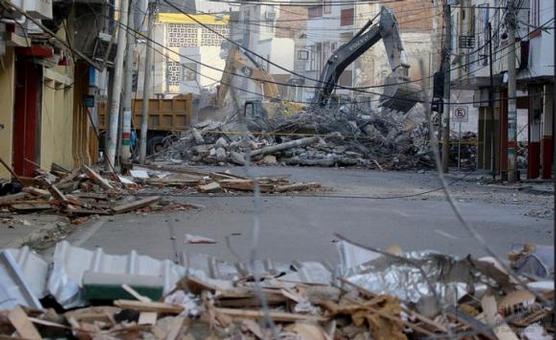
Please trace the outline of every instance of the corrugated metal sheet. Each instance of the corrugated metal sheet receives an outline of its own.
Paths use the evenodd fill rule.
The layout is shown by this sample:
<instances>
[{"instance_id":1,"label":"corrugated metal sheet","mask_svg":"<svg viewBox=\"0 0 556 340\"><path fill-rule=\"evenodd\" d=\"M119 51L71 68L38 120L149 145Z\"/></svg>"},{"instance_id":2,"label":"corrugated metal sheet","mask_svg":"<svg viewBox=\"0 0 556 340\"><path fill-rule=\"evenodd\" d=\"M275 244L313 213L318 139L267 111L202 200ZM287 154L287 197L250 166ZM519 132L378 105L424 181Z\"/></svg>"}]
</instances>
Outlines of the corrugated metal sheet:
<instances>
[{"instance_id":1,"label":"corrugated metal sheet","mask_svg":"<svg viewBox=\"0 0 556 340\"><path fill-rule=\"evenodd\" d=\"M4 250L0 252L0 309L8 309L16 307L18 305L22 305L34 308L41 309L42 305L28 284L24 274L10 250Z\"/></svg>"},{"instance_id":2,"label":"corrugated metal sheet","mask_svg":"<svg viewBox=\"0 0 556 340\"><path fill-rule=\"evenodd\" d=\"M25 246L19 249L7 249L11 254L17 263L32 293L39 298L43 297L47 294L46 289L46 281L48 276L49 264L29 247Z\"/></svg>"},{"instance_id":3,"label":"corrugated metal sheet","mask_svg":"<svg viewBox=\"0 0 556 340\"><path fill-rule=\"evenodd\" d=\"M240 262L230 263L209 255L197 254L189 256L184 252L181 257L181 266L169 260L158 260L148 256L140 255L134 250L127 255L106 255L101 247L91 250L73 246L67 240L57 243L54 253L52 267L46 284L49 266L46 262L28 248L5 250L0 253L0 308L4 309L13 307L20 304L36 308L42 308L38 299L49 293L65 308L73 308L87 305L87 301L82 297L83 276L88 273L131 275L159 278L163 283L165 294L174 288L176 282L187 274L195 276L210 283L226 288L231 288L233 281L250 273L248 264ZM329 284L333 278L332 269L319 262L295 262L291 264L277 263L270 260L256 261L257 272L278 276L283 280L322 284Z\"/></svg>"},{"instance_id":4,"label":"corrugated metal sheet","mask_svg":"<svg viewBox=\"0 0 556 340\"><path fill-rule=\"evenodd\" d=\"M312 262L308 261L304 262L296 261L290 264L280 263L267 259L263 261L256 261L255 265L259 273L264 273L271 275L279 276L281 280L296 282L301 282L317 284L330 284L333 279L333 270L331 266L318 262ZM221 280L234 280L240 277L248 275L250 272L248 263L240 262L230 263L205 254L199 254L189 255L183 251L180 257L180 263L186 267L192 268L197 272L201 272L205 273L208 279Z\"/></svg>"},{"instance_id":5,"label":"corrugated metal sheet","mask_svg":"<svg viewBox=\"0 0 556 340\"><path fill-rule=\"evenodd\" d=\"M82 297L82 279L85 271L114 274L128 274L154 276L160 277L164 283L164 294L174 288L175 283L185 275L186 269L182 266L177 265L169 260L158 260L148 256L140 255L135 251L131 251L129 255L111 255L105 254L102 248L90 250L73 246L67 241L57 243L53 258L53 268L47 286L49 293L53 295L60 304L66 308L78 307L86 305L86 301Z\"/></svg>"}]
</instances>

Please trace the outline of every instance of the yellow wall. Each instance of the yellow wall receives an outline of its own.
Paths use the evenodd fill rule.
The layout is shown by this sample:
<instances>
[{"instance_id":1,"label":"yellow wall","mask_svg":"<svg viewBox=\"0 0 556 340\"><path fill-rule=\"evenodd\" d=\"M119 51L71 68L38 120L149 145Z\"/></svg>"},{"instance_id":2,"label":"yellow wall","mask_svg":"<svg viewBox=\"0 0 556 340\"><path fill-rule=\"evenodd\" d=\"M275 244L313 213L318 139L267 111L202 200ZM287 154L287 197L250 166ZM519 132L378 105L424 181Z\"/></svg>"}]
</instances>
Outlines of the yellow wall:
<instances>
[{"instance_id":1,"label":"yellow wall","mask_svg":"<svg viewBox=\"0 0 556 340\"><path fill-rule=\"evenodd\" d=\"M15 78L14 52L13 48L7 48L4 56L0 58L1 59L0 66L0 124L4 124L4 128L0 130L0 156L7 164L11 165L12 159L12 134L13 122L14 92ZM9 178L9 174L2 165L0 168L0 178Z\"/></svg>"},{"instance_id":2,"label":"yellow wall","mask_svg":"<svg viewBox=\"0 0 556 340\"><path fill-rule=\"evenodd\" d=\"M227 25L229 20L229 15L198 14L194 15L190 14L174 13L159 13L157 18L159 23L165 23L188 24L198 24L197 21L203 24L212 25ZM191 19L194 18L195 20Z\"/></svg>"},{"instance_id":3,"label":"yellow wall","mask_svg":"<svg viewBox=\"0 0 556 340\"><path fill-rule=\"evenodd\" d=\"M42 112L41 115L41 137L40 166L44 169L49 169L53 161L67 168L73 168L73 162L72 148L73 138L73 65L71 66L57 66L44 73L43 78Z\"/></svg>"},{"instance_id":4,"label":"yellow wall","mask_svg":"<svg viewBox=\"0 0 556 340\"><path fill-rule=\"evenodd\" d=\"M42 169L50 169L52 163L54 162L67 168L72 169L74 164L73 153L73 100L74 74L74 65L71 56L67 55L69 65L63 66L56 66L49 68L44 68L43 72L41 120L41 132L40 165ZM56 34L61 39L66 40L66 36L64 28L60 28Z\"/></svg>"}]
</instances>

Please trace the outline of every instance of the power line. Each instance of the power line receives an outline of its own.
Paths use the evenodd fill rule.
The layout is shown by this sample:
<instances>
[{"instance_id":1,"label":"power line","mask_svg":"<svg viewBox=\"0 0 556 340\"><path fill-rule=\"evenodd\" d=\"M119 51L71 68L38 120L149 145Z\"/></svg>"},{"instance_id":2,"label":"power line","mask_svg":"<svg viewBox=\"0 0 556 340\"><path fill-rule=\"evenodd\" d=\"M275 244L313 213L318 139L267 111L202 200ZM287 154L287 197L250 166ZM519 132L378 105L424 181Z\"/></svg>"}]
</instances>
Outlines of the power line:
<instances>
[{"instance_id":1,"label":"power line","mask_svg":"<svg viewBox=\"0 0 556 340\"><path fill-rule=\"evenodd\" d=\"M151 39L153 43L177 55L200 65L214 69L218 71L223 71L211 65L202 63L194 59L176 52L170 48ZM224 84L241 91L259 96L272 100L284 100L282 99L264 95L259 93L234 86L231 84ZM179 62L181 66L201 76L216 82L221 82L221 80L205 75L195 69L193 69L184 64ZM110 18L121 27L127 30L131 30L131 31L145 39L149 38L148 37L134 29L122 24L121 22ZM291 84L268 81L266 82L288 87L302 87ZM255 79L245 75L233 73L230 72L230 74L249 79L260 82L264 82L263 80ZM473 104L482 103L482 101L475 101L463 103L460 102L456 104ZM298 101L290 101L289 102L303 104L312 104L312 102ZM361 101L360 104L381 101L379 100L369 100L367 101ZM487 66L480 66L482 67L467 73L470 74L478 71ZM164 53L153 48L156 52L166 57ZM375 95L381 95L381 94L373 92L365 92ZM418 101L424 104L431 104L424 101ZM505 46L498 51L501 51L509 46ZM497 60L502 58L506 55L501 55ZM389 96L384 96L388 98L394 98ZM310 88L317 88L315 87L307 87ZM397 98L403 100L403 98Z\"/></svg>"},{"instance_id":2,"label":"power line","mask_svg":"<svg viewBox=\"0 0 556 340\"><path fill-rule=\"evenodd\" d=\"M182 62L178 62L182 67L200 76L225 85L229 86L229 87L246 93L255 95L271 100L277 100L301 104L313 104L313 102L301 101L287 100L262 94L257 92L252 91L239 87L235 86L230 83L224 83L220 80L210 76L203 74L199 71L190 67ZM476 104L489 102L486 100L484 101L460 102L454 104ZM182 56L182 55L174 52L169 48L153 40L153 43L176 54ZM153 47L153 50L158 53L164 57L168 56L163 52ZM359 101L360 104L375 102L380 101L371 99L366 101ZM257 81L261 81L244 75L238 74L238 76L252 80ZM184 58L189 59L196 64L200 64L200 62L190 58L186 56L183 56ZM417 101L423 104L431 104L430 102L422 101ZM284 84L284 86L294 87L294 85L288 84ZM134 31L143 37L146 37L139 32ZM495 60L496 61L506 56L502 55L500 58ZM394 98L391 96L385 96L388 98ZM408 99L399 98L397 99L404 100ZM530 96L521 96L524 97L533 97L529 95ZM503 99L498 99L495 101L500 101ZM477 72L479 69L478 69L472 72ZM481 69L487 66L482 66ZM275 83L278 84L283 84L281 83Z\"/></svg>"},{"instance_id":3,"label":"power line","mask_svg":"<svg viewBox=\"0 0 556 340\"><path fill-rule=\"evenodd\" d=\"M200 22L189 14L184 12L179 8L168 0L164 0L169 6L174 8L194 21L199 25L210 31L236 46L241 50L244 50L258 57L262 60L290 74L292 74L300 78L312 81L318 84L323 82L318 79L314 79L290 70L282 66L277 64L236 42L217 31ZM377 93L369 91L364 91L365 89L374 88L380 88L385 86L377 85L362 87L355 87L343 86L337 83L336 88L337 88L376 95L381 95ZM430 75L426 78L398 83L398 85L415 82L431 78L434 76ZM487 42L473 51L468 53L468 55L473 54L481 50L485 46ZM496 30L498 32L502 24L502 20L501 20ZM457 69L463 67L463 66L454 68Z\"/></svg>"},{"instance_id":4,"label":"power line","mask_svg":"<svg viewBox=\"0 0 556 340\"><path fill-rule=\"evenodd\" d=\"M169 51L174 54L184 58L194 63L225 73L259 82L273 83L274 84L287 87L306 88L316 89L319 87L311 86L295 85L291 84L253 78L249 76L239 73L229 72L201 62L177 52L166 46L156 41L152 40L153 43ZM246 90L242 88L235 87L231 84L224 84L241 91L263 97L272 100L282 100L282 99L264 95L251 91ZM183 67L203 77L218 82L222 81L209 76L204 75L195 69L193 69L184 64L179 62ZM478 71L487 66L485 65L477 69L469 72L458 79L453 80L460 80L467 75ZM145 35L135 30L128 27L123 27L128 30L131 30L142 37L147 38ZM473 104L482 103L482 101L464 102L460 102L455 104ZM288 101L301 104L312 104L312 102L298 101ZM498 52L508 48L513 48L508 44L495 52ZM382 95L382 94L375 92L358 91L374 95ZM376 102L381 100L371 100L367 101L362 101L359 103ZM454 69L457 69L470 64L475 63L475 61L471 62ZM494 60L497 61L505 56L507 53ZM424 101L418 101L424 104L431 104ZM123 25L119 21L115 21L121 26ZM395 98L392 96L384 96L387 98ZM158 53L165 56L163 53L157 50ZM396 98L402 100L409 100L402 98Z\"/></svg>"},{"instance_id":5,"label":"power line","mask_svg":"<svg viewBox=\"0 0 556 340\"><path fill-rule=\"evenodd\" d=\"M188 17L199 25L219 36L225 40L236 46L241 50L248 52L258 57L269 64L274 66L281 70L298 77L302 79L310 80L319 83L323 83L322 81L298 73L294 71L288 69L270 60L250 49L245 47L221 33L206 25L201 22L193 16L185 12L179 8L169 0L164 0L169 6L175 9ZM379 93L369 91L365 91L361 89L357 88L344 86L337 84L336 88L339 88L347 90L352 90L358 92L380 95Z\"/></svg>"}]
</instances>

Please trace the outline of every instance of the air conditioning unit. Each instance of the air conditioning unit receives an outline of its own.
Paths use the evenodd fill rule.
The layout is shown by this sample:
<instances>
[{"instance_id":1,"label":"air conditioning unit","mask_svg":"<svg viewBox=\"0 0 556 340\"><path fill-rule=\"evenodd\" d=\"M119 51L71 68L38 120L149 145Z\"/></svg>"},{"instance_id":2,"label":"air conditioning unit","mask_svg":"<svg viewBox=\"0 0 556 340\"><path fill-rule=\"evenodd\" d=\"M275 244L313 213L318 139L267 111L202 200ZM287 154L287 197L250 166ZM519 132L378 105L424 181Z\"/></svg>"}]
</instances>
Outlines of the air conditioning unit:
<instances>
[{"instance_id":1,"label":"air conditioning unit","mask_svg":"<svg viewBox=\"0 0 556 340\"><path fill-rule=\"evenodd\" d=\"M265 18L267 21L271 21L275 20L276 16L276 13L272 11L268 11L266 12L265 13Z\"/></svg>"}]
</instances>

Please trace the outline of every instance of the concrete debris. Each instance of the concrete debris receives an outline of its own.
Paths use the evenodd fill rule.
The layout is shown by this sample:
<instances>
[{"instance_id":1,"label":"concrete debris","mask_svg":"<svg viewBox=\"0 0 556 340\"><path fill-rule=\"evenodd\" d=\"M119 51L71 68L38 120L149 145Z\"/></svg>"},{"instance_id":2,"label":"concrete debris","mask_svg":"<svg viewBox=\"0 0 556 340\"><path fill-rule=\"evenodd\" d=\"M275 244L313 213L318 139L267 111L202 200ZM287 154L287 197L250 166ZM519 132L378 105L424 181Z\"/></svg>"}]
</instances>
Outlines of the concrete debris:
<instances>
[{"instance_id":1,"label":"concrete debris","mask_svg":"<svg viewBox=\"0 0 556 340\"><path fill-rule=\"evenodd\" d=\"M57 303L71 301L63 298L77 294L83 296L91 279L86 277L90 272L103 277L94 281L104 288L96 290L95 300L82 300L86 304L98 304L65 312L40 306L25 310L17 305L0 306L0 337L16 336L20 338L64 338L70 335L79 338L153 338L157 339L198 338L251 338L354 339L404 339L449 338L514 339L519 335L524 339L549 339L554 335L550 306L543 305L543 300L552 300L554 289L532 293L496 280L505 274L484 271L485 267L470 257L460 260L447 255L436 254L444 260L432 265L404 251L373 253L349 243L340 246L341 262L334 275L325 269L326 275L322 275L322 267L311 263L274 264L267 261L250 266L244 263L233 265L207 257L203 260L187 259L187 268L165 260L173 269L156 260L132 253L128 256L105 254L70 246L66 243L59 244L54 257L54 269L49 282L58 281L54 294ZM467 289L450 302L431 299L426 307L383 291L375 291L350 281L350 274L388 276L388 271L408 263L415 267L425 264L424 272L428 274L430 269L441 273L443 280L465 280ZM410 281L414 279L401 275L400 282L408 290L423 293L425 285ZM146 288L159 286L164 282L163 295L153 299ZM256 288L252 272L247 268L257 268L262 289ZM268 315L275 326L271 330L264 321ZM165 276L169 271L176 273L169 282ZM302 271L306 273L292 281L292 275ZM149 275L153 279L139 280L137 275ZM382 273L367 270L381 265ZM59 269L64 268L65 278L60 277ZM266 307L261 303L260 294L264 296ZM71 288L72 295L61 294ZM536 282L522 276L527 283ZM121 291L130 295L120 297ZM428 250L422 254L435 254ZM73 304L64 307L84 306Z\"/></svg>"},{"instance_id":2,"label":"concrete debris","mask_svg":"<svg viewBox=\"0 0 556 340\"><path fill-rule=\"evenodd\" d=\"M185 243L194 244L213 244L217 243L214 239L208 238L203 236L187 234L185 236Z\"/></svg>"},{"instance_id":3,"label":"concrete debris","mask_svg":"<svg viewBox=\"0 0 556 340\"><path fill-rule=\"evenodd\" d=\"M178 154L186 164L215 164L224 163L244 165L246 155L250 153L251 163L268 165L279 164L328 167L335 166L357 166L384 169L428 168L433 166L430 150L427 124L423 118L412 117L396 112L381 111L370 115L364 115L348 110L339 112L323 109L318 112L302 112L292 115L276 115L271 118L247 118L247 131L237 118L226 122L205 122L183 133L182 137L154 156L156 160L171 160ZM277 162L269 160L268 155L273 155ZM465 155L470 152L466 148Z\"/></svg>"}]
</instances>

